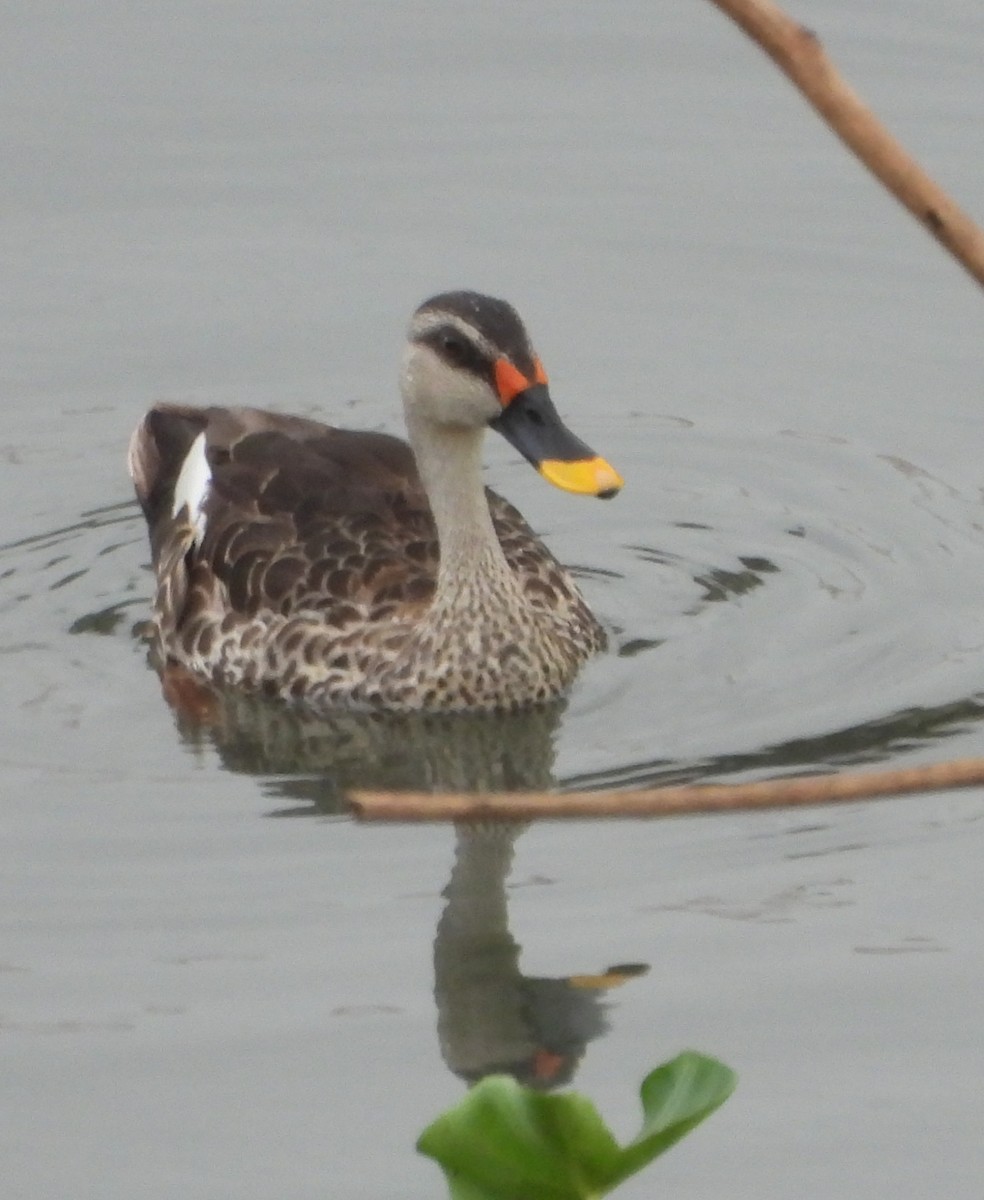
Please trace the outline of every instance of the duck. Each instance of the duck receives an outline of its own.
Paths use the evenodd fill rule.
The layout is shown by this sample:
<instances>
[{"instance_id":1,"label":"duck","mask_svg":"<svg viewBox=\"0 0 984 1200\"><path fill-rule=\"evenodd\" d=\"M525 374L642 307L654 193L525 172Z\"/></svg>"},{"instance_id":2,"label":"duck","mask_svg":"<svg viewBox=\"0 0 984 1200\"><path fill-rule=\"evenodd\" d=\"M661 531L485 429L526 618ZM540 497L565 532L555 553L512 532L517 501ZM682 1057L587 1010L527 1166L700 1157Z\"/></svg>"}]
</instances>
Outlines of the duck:
<instances>
[{"instance_id":1,"label":"duck","mask_svg":"<svg viewBox=\"0 0 984 1200\"><path fill-rule=\"evenodd\" d=\"M514 507L482 482L482 444L487 429L497 431L552 484L572 493L610 499L624 484L616 470L568 429L553 406L545 369L516 310L507 302L472 291L451 291L429 298L415 310L407 331L399 378L408 442L386 433L331 426L310 418L257 409L157 403L145 414L130 439L127 465L148 530L156 589L148 636L156 669L178 668L207 685L256 693L318 710L349 709L431 713L517 711L563 698L584 662L606 646L606 634L571 577Z\"/></svg>"}]
</instances>

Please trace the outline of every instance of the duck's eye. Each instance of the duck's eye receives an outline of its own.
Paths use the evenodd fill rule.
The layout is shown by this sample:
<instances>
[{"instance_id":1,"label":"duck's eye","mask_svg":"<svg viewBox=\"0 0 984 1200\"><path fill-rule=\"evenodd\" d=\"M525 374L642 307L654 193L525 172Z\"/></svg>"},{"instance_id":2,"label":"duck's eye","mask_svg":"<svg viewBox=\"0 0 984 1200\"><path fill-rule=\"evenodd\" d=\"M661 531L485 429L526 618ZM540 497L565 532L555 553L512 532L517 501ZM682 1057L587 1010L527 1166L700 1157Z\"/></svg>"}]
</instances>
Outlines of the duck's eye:
<instances>
[{"instance_id":1,"label":"duck's eye","mask_svg":"<svg viewBox=\"0 0 984 1200\"><path fill-rule=\"evenodd\" d=\"M469 356L470 350L470 345L462 335L454 332L445 332L441 334L440 343L441 349L446 359L453 364L458 365L463 364Z\"/></svg>"}]
</instances>

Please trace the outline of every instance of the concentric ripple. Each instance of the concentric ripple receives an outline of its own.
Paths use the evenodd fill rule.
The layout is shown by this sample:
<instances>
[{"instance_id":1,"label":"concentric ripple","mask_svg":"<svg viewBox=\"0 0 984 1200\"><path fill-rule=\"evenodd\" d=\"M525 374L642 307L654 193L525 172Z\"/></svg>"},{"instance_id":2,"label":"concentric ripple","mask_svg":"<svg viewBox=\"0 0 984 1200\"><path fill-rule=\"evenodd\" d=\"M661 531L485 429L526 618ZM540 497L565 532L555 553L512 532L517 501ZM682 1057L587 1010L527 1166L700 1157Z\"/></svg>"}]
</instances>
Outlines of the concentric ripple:
<instances>
[{"instance_id":1,"label":"concentric ripple","mask_svg":"<svg viewBox=\"0 0 984 1200\"><path fill-rule=\"evenodd\" d=\"M659 462L628 465L629 488L600 524L574 524L583 511L568 507L546 536L562 558L573 563L590 600L611 630L611 651L589 666L565 710L541 722L475 729L472 722L428 720L426 730L359 716L321 723L239 701L225 706L220 724L192 732L179 722L174 734L199 755L204 742L227 770L264 776L274 793L332 807L345 787L385 782L387 786L542 786L552 777L564 786L627 786L676 779L829 768L843 763L884 761L948 738L932 757L977 752L984 706L984 537L981 504L915 465L860 446L786 433L755 437L707 433L677 420L659 431ZM3 749L9 763L58 763L60 753L78 765L79 741L32 746L28 730L47 712L74 729L113 695L139 698L143 713L162 703L133 630L149 610L151 587L143 522L134 503L112 504L0 547L3 683L12 719Z\"/></svg>"},{"instance_id":2,"label":"concentric ripple","mask_svg":"<svg viewBox=\"0 0 984 1200\"><path fill-rule=\"evenodd\" d=\"M616 653L593 667L568 716L557 770L567 786L638 785L649 781L882 760L944 736L975 730L984 707L984 607L981 603L984 556L981 504L910 463L851 445L786 433L764 438L714 436L674 425L661 437L661 461L646 473L648 496L636 504L626 534L585 582L593 601L614 628ZM606 738L592 736L603 714Z\"/></svg>"}]
</instances>

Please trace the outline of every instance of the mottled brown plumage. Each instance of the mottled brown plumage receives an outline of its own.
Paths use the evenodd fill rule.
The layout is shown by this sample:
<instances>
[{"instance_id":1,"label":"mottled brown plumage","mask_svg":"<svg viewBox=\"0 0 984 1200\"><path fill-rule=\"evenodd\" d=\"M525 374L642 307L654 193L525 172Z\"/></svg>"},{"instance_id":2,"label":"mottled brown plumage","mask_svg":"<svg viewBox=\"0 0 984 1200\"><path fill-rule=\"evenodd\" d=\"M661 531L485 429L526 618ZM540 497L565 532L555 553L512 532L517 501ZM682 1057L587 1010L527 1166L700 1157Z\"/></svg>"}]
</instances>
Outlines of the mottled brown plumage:
<instances>
[{"instance_id":1,"label":"mottled brown plumage","mask_svg":"<svg viewBox=\"0 0 984 1200\"><path fill-rule=\"evenodd\" d=\"M157 405L142 421L131 440L130 469L148 524L157 584L153 628L154 654L160 666L175 662L212 681L326 708L336 706L435 711L512 709L553 698L567 689L582 661L604 644L604 634L567 574L512 506L479 483L476 451L484 426L504 409L484 375L503 352L501 327L533 357L524 329L507 305L483 329L481 305L464 320L458 294L429 301L414 318L402 383L413 447L389 435L332 428L310 420L253 410ZM184 476L204 451L205 482L197 492ZM448 312L450 334L468 348L444 347L436 313ZM440 391L441 410L435 417L432 396ZM514 348L508 361L524 360Z\"/></svg>"}]
</instances>

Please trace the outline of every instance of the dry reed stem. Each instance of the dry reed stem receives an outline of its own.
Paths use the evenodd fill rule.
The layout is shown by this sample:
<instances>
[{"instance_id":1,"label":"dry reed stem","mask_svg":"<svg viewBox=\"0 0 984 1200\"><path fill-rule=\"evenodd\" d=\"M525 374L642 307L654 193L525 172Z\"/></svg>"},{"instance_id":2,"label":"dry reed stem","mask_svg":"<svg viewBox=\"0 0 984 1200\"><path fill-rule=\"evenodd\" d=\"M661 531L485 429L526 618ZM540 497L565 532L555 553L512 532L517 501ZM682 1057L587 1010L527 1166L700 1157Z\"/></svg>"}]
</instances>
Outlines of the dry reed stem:
<instances>
[{"instance_id":1,"label":"dry reed stem","mask_svg":"<svg viewBox=\"0 0 984 1200\"><path fill-rule=\"evenodd\" d=\"M507 822L562 818L661 817L703 813L814 806L911 793L954 789L984 784L984 758L972 758L900 769L807 776L739 784L700 784L637 790L557 793L547 792L488 793L352 792L349 799L356 816L365 821L438 822L456 821Z\"/></svg>"},{"instance_id":2,"label":"dry reed stem","mask_svg":"<svg viewBox=\"0 0 984 1200\"><path fill-rule=\"evenodd\" d=\"M768 54L854 154L979 283L984 286L984 234L974 221L941 189L878 120L832 65L816 35L791 19L770 0L711 0Z\"/></svg>"},{"instance_id":3,"label":"dry reed stem","mask_svg":"<svg viewBox=\"0 0 984 1200\"><path fill-rule=\"evenodd\" d=\"M964 759L918 767L875 772L829 774L734 785L696 785L640 790L557 793L541 792L482 794L376 793L360 790L350 796L353 809L362 820L419 821L520 821L548 818L648 817L821 805L911 793L984 785L984 759ZM773 59L841 139L873 173L980 284L984 285L984 234L889 133L834 68L815 34L793 21L770 0L710 0L748 34Z\"/></svg>"}]
</instances>

